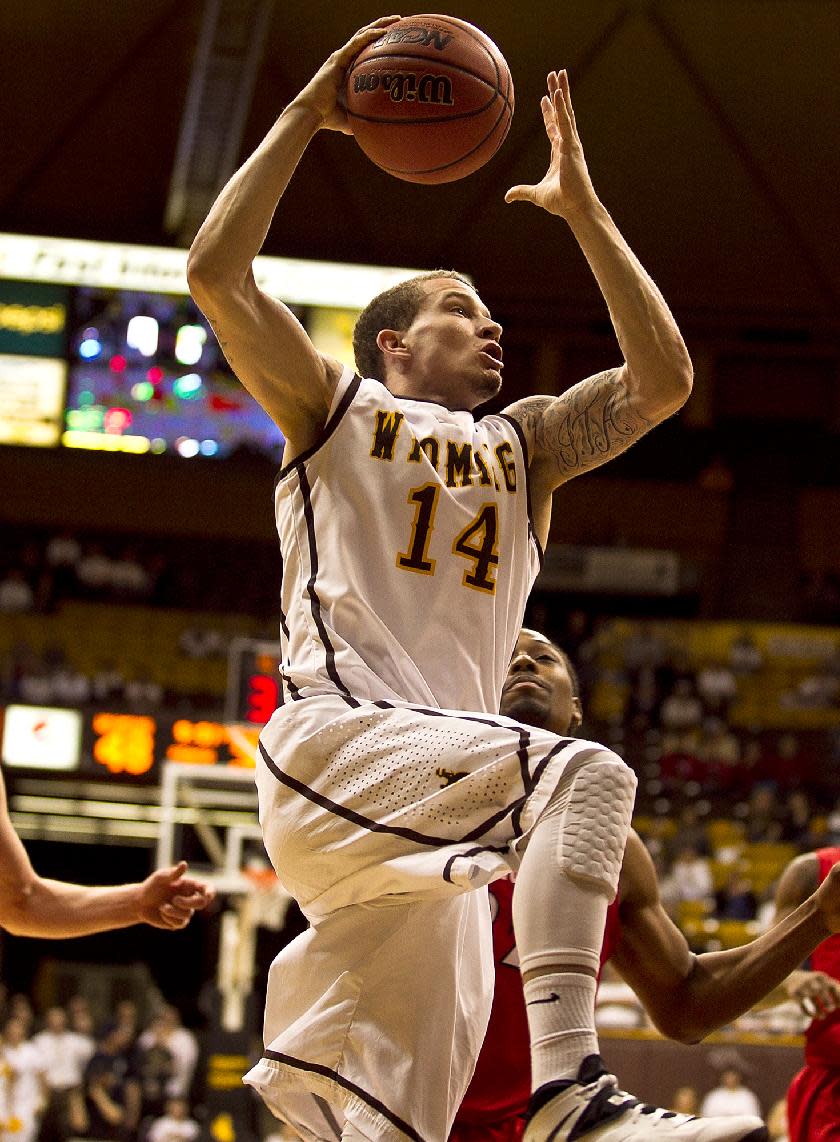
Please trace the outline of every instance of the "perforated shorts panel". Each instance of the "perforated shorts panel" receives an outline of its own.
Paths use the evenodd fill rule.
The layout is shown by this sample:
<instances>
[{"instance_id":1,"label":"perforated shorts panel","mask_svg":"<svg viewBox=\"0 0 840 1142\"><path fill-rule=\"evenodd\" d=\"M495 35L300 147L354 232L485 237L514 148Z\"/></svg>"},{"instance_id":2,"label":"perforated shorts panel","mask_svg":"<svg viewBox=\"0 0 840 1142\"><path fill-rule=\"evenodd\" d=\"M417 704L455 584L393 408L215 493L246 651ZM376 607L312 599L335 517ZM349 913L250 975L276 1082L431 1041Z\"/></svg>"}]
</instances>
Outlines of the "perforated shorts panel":
<instances>
[{"instance_id":1,"label":"perforated shorts panel","mask_svg":"<svg viewBox=\"0 0 840 1142\"><path fill-rule=\"evenodd\" d=\"M281 708L262 733L257 771L261 818L267 849L282 881L310 916L322 915L341 905L390 896L444 894L477 886L517 868L516 842L537 819L571 758L599 748L588 742L567 739L500 717L416 708L408 705L363 703L354 709L333 695L308 698Z\"/></svg>"}]
</instances>

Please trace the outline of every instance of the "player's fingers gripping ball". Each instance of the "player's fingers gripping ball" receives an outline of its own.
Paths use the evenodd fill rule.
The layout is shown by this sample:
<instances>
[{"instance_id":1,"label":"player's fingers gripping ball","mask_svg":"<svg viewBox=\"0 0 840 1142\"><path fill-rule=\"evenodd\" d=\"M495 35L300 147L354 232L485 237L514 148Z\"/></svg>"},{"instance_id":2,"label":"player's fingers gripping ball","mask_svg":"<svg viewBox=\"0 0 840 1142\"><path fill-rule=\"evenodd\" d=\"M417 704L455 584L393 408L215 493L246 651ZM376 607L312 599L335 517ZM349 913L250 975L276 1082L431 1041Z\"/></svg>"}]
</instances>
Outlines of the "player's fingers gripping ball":
<instances>
[{"instance_id":1,"label":"player's fingers gripping ball","mask_svg":"<svg viewBox=\"0 0 840 1142\"><path fill-rule=\"evenodd\" d=\"M396 177L410 182L435 184L457 180L479 169L493 156L507 135L514 109L514 93L510 70L498 47L483 31L464 21L446 15L419 15L401 18L356 56L346 74L346 108L348 120L359 146L375 164Z\"/></svg>"}]
</instances>

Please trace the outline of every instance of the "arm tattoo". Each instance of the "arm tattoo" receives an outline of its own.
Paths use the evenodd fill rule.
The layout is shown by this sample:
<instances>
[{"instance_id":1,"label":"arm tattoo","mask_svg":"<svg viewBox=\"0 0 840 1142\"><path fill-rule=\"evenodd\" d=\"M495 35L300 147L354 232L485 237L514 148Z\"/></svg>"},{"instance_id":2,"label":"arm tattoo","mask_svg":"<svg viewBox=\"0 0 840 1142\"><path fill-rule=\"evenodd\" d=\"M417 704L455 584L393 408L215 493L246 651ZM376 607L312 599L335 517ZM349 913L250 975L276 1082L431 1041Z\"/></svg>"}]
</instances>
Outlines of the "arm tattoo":
<instances>
[{"instance_id":1,"label":"arm tattoo","mask_svg":"<svg viewBox=\"0 0 840 1142\"><path fill-rule=\"evenodd\" d=\"M627 389L617 378L617 370L608 370L579 383L559 397L537 397L523 403L526 423L530 428L539 453L543 456L552 458L561 477L565 479L600 465L623 452L653 426L632 407Z\"/></svg>"},{"instance_id":2,"label":"arm tattoo","mask_svg":"<svg viewBox=\"0 0 840 1142\"><path fill-rule=\"evenodd\" d=\"M224 339L221 330L221 325L215 318L205 314L220 347L231 369L235 371L235 367L229 349L229 341Z\"/></svg>"}]
</instances>

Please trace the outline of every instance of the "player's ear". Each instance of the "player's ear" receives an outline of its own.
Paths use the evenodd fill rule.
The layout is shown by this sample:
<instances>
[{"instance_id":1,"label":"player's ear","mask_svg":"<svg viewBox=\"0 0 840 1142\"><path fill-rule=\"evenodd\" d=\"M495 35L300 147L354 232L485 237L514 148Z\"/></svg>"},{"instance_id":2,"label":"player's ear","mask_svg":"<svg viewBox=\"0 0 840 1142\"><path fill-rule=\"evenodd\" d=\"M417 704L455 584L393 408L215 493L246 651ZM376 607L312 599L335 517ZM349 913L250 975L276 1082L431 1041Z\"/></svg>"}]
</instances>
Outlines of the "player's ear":
<instances>
[{"instance_id":1,"label":"player's ear","mask_svg":"<svg viewBox=\"0 0 840 1142\"><path fill-rule=\"evenodd\" d=\"M573 697L572 702L572 715L569 730L574 731L578 729L582 723L582 711L581 702L579 697Z\"/></svg>"},{"instance_id":2,"label":"player's ear","mask_svg":"<svg viewBox=\"0 0 840 1142\"><path fill-rule=\"evenodd\" d=\"M376 342L377 346L386 358L403 357L407 357L410 351L406 347L401 330L383 329L377 335Z\"/></svg>"}]
</instances>

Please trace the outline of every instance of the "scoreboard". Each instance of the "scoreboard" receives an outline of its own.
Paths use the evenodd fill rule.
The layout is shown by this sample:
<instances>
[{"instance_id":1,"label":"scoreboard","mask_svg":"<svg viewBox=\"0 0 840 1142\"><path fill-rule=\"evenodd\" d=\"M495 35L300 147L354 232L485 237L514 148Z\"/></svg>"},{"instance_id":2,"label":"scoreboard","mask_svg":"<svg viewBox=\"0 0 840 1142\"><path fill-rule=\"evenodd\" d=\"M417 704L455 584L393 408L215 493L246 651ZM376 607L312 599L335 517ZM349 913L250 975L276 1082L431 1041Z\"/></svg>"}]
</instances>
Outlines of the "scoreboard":
<instances>
[{"instance_id":1,"label":"scoreboard","mask_svg":"<svg viewBox=\"0 0 840 1142\"><path fill-rule=\"evenodd\" d=\"M226 721L260 727L265 725L280 702L280 679L281 643L274 641L263 641L243 638L233 640L229 652L228 688L225 712Z\"/></svg>"},{"instance_id":2,"label":"scoreboard","mask_svg":"<svg viewBox=\"0 0 840 1142\"><path fill-rule=\"evenodd\" d=\"M279 704L281 643L243 638L232 640L229 652L228 690L222 719L180 716L162 711L144 714L107 709L79 709L11 704L1 711L0 758L7 769L113 781L125 784L152 784L159 781L163 763L172 761L204 766L253 767L259 731Z\"/></svg>"},{"instance_id":3,"label":"scoreboard","mask_svg":"<svg viewBox=\"0 0 840 1142\"><path fill-rule=\"evenodd\" d=\"M159 781L163 764L169 760L201 766L253 767L259 725L252 721L248 728L203 718L189 718L165 713L139 714L108 710L81 710L13 704L5 707L0 742L3 764L8 770L55 774L88 780L106 780L123 784L153 784Z\"/></svg>"}]
</instances>

